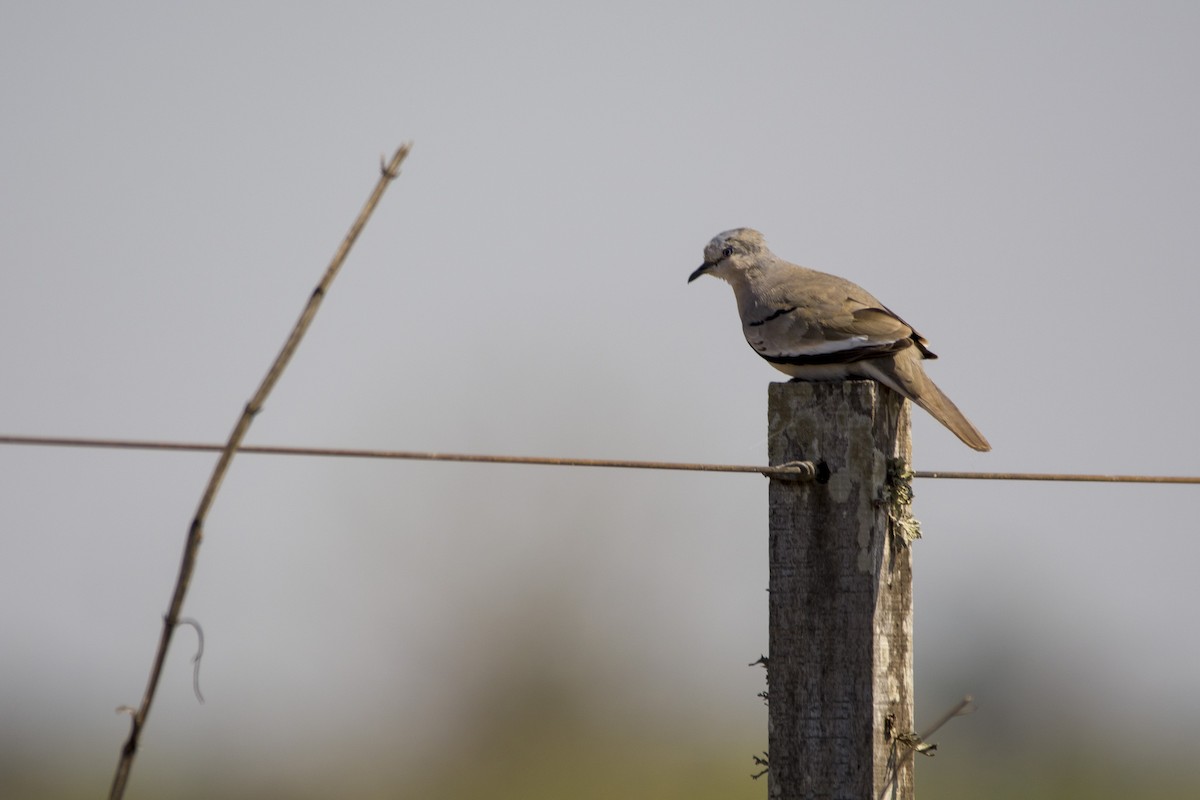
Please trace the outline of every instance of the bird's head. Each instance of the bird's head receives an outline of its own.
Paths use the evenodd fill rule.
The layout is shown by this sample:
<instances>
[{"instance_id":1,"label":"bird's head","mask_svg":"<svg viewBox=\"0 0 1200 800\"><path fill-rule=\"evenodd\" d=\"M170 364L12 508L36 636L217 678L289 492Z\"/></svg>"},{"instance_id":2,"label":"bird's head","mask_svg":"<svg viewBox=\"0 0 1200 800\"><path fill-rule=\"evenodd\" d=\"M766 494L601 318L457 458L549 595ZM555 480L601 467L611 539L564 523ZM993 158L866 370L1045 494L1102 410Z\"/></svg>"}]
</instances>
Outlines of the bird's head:
<instances>
[{"instance_id":1,"label":"bird's head","mask_svg":"<svg viewBox=\"0 0 1200 800\"><path fill-rule=\"evenodd\" d=\"M689 283L702 275L709 273L726 281L731 281L754 265L762 255L769 253L762 234L751 228L737 228L720 233L709 242L704 251L704 263L687 278Z\"/></svg>"}]
</instances>

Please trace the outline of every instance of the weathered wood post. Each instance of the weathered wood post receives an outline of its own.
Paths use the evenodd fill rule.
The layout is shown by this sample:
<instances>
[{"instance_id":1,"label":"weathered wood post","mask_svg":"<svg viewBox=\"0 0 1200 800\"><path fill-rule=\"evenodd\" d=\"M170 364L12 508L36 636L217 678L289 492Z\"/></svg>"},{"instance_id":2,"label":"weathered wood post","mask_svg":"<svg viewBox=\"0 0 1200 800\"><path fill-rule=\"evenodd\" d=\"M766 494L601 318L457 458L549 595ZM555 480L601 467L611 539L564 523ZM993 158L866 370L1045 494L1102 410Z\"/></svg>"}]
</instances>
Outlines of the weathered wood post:
<instances>
[{"instance_id":1,"label":"weathered wood post","mask_svg":"<svg viewBox=\"0 0 1200 800\"><path fill-rule=\"evenodd\" d=\"M911 463L909 406L898 395L870 380L820 383L772 383L769 388L769 457L771 466L803 459L825 464L828 481L803 483L772 478L769 491L770 536L768 705L769 709L768 785L770 799L824 798L912 800L913 792L912 759L902 759L906 747L894 737L913 731L911 559L907 510L904 480L890 479L897 465Z\"/></svg>"}]
</instances>

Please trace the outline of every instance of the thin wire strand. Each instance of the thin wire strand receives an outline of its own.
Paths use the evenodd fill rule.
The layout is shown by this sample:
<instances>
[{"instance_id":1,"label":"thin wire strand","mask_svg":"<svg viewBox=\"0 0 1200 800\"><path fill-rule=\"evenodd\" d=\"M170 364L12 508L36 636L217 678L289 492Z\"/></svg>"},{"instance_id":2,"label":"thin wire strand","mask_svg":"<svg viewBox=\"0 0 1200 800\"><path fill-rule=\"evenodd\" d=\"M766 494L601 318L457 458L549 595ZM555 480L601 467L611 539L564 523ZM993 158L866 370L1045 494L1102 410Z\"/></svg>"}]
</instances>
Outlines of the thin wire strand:
<instances>
[{"instance_id":1,"label":"thin wire strand","mask_svg":"<svg viewBox=\"0 0 1200 800\"><path fill-rule=\"evenodd\" d=\"M763 466L629 460L617 459L591 459L385 450L244 445L238 449L240 453L253 454L456 462L596 467L765 474L769 477L789 477L812 478L816 472L815 466L808 462L794 462L787 465ZM0 444L203 452L218 452L223 449L221 445L202 443L47 437L0 436Z\"/></svg>"},{"instance_id":2,"label":"thin wire strand","mask_svg":"<svg viewBox=\"0 0 1200 800\"><path fill-rule=\"evenodd\" d=\"M1159 484L1200 484L1200 476L1158 476L1052 473L987 472L941 471L915 471L914 476L918 478L1025 481L1093 482Z\"/></svg>"},{"instance_id":3,"label":"thin wire strand","mask_svg":"<svg viewBox=\"0 0 1200 800\"><path fill-rule=\"evenodd\" d=\"M812 478L812 465L805 462L784 466L761 466L676 462L467 454L366 449L328 448L244 445L238 452L253 454L458 462L698 471L761 474L770 477ZM915 478L939 479L1086 482L1161 484L1200 484L1200 476L1154 476L1056 473L925 471L914 471ZM17 445L206 452L220 452L223 446L215 444L136 440L0 435L0 444Z\"/></svg>"}]
</instances>

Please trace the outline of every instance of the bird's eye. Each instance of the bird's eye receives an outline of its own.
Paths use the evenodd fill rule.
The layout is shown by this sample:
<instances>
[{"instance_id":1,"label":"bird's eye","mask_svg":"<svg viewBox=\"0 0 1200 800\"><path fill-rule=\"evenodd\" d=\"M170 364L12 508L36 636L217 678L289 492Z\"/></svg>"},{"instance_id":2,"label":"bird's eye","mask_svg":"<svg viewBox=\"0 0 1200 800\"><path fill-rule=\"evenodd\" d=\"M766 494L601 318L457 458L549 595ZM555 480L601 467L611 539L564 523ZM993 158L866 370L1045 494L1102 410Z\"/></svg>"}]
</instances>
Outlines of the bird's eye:
<instances>
[{"instance_id":1,"label":"bird's eye","mask_svg":"<svg viewBox=\"0 0 1200 800\"><path fill-rule=\"evenodd\" d=\"M733 254L733 248L728 246L722 250L722 255L727 258Z\"/></svg>"}]
</instances>

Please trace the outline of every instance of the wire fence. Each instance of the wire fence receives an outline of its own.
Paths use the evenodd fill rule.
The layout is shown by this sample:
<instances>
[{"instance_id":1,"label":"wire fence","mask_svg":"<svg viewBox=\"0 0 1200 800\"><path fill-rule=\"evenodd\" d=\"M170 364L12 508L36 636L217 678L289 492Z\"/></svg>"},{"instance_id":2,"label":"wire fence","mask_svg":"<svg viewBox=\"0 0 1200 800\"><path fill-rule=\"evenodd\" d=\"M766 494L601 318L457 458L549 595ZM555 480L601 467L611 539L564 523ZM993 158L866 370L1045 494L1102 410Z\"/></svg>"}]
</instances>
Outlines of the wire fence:
<instances>
[{"instance_id":1,"label":"wire fence","mask_svg":"<svg viewBox=\"0 0 1200 800\"><path fill-rule=\"evenodd\" d=\"M238 452L249 454L479 463L691 471L760 474L769 477L811 480L818 474L818 467L810 462L795 462L783 465L763 466L705 463L473 454L396 450L247 445L238 448ZM916 478L933 479L1086 482L1160 484L1200 484L1200 476L1148 476L1144 475L918 470L913 473ZM0 445L52 446L61 447L198 452L222 452L224 445L209 443L116 439L0 435Z\"/></svg>"}]
</instances>

